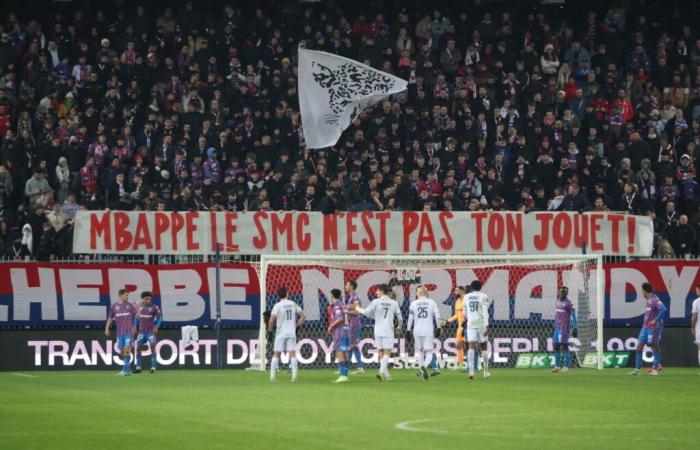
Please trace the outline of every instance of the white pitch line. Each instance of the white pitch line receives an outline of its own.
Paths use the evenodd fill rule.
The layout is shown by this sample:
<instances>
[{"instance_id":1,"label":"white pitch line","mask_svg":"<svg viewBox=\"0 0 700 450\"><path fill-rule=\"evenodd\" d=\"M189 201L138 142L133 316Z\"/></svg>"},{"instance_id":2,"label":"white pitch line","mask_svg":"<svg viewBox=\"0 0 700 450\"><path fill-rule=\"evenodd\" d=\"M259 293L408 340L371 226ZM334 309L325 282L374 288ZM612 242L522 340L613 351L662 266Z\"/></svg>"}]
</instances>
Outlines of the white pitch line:
<instances>
[{"instance_id":1,"label":"white pitch line","mask_svg":"<svg viewBox=\"0 0 700 450\"><path fill-rule=\"evenodd\" d=\"M433 433L444 434L449 432L445 430L423 429L415 428L411 425L416 425L422 423L430 422L438 420L445 420L445 418L430 418L426 419L413 420L397 423L394 428L404 431L415 432L420 432Z\"/></svg>"},{"instance_id":2,"label":"white pitch line","mask_svg":"<svg viewBox=\"0 0 700 450\"><path fill-rule=\"evenodd\" d=\"M467 418L465 415L460 417L448 417L419 419L397 423L394 428L404 431L424 433L445 434L449 434L455 431L440 429L428 429L416 428L415 425L438 421L443 421L463 419ZM633 441L640 440L646 440L666 442L685 442L690 440L686 438L662 436L656 437L636 437L632 438ZM545 413L533 412L529 413L519 413L500 415L490 415L478 416L481 418L510 418L528 416L549 415L549 412ZM480 430L476 429L469 432L471 433L483 436L499 437L503 435L502 433L486 430ZM519 434L520 437L524 437L536 439L548 436L548 434L540 433L529 433L525 434ZM596 438L604 440L617 440L615 436L599 436ZM615 428L634 428L630 425L616 425ZM625 411L610 411L610 413L622 413Z\"/></svg>"},{"instance_id":3,"label":"white pitch line","mask_svg":"<svg viewBox=\"0 0 700 450\"><path fill-rule=\"evenodd\" d=\"M413 427L418 424L437 421L457 420L470 418L466 416L461 416L457 417L428 418L413 420L397 423L394 428L404 431L417 432L440 433L440 434L451 433L447 430L438 430L424 429ZM516 413L504 415L503 414L491 415L484 415L478 416L482 419L487 418L501 418L508 417L512 418L525 416L542 415L549 415L550 412L543 413L531 412L525 413Z\"/></svg>"},{"instance_id":4,"label":"white pitch line","mask_svg":"<svg viewBox=\"0 0 700 450\"><path fill-rule=\"evenodd\" d=\"M32 378L38 378L36 377L38 376L34 375L19 373L13 373L13 375L21 377Z\"/></svg>"}]
</instances>

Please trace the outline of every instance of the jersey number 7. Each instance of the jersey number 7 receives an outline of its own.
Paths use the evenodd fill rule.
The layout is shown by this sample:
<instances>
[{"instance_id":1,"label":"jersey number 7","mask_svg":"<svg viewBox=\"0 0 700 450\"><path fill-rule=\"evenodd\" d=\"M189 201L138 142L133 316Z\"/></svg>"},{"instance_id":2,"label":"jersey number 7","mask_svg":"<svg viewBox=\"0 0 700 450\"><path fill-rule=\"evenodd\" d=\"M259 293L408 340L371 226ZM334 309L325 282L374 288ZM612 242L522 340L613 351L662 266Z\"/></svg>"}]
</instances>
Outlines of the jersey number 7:
<instances>
[{"instance_id":1,"label":"jersey number 7","mask_svg":"<svg viewBox=\"0 0 700 450\"><path fill-rule=\"evenodd\" d=\"M383 318L386 318L388 313L389 308L388 307L386 308L382 308L384 312L384 314Z\"/></svg>"}]
</instances>

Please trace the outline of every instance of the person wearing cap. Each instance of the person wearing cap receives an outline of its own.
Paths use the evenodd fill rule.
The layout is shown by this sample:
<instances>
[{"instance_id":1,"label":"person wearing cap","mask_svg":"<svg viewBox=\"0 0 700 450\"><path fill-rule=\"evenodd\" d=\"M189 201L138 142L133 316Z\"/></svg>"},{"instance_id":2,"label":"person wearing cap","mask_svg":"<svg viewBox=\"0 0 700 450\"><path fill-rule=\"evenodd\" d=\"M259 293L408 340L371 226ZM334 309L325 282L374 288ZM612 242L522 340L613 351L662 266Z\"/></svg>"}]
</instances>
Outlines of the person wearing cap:
<instances>
[{"instance_id":1,"label":"person wearing cap","mask_svg":"<svg viewBox=\"0 0 700 450\"><path fill-rule=\"evenodd\" d=\"M686 179L685 175L688 174L692 178L696 178L697 175L695 166L692 162L692 157L687 154L683 154L680 159L680 163L677 167L675 176L678 181L681 182Z\"/></svg>"},{"instance_id":2,"label":"person wearing cap","mask_svg":"<svg viewBox=\"0 0 700 450\"><path fill-rule=\"evenodd\" d=\"M540 64L542 73L550 77L556 75L558 71L560 64L559 58L554 51L554 47L551 43L544 46L544 51L540 58Z\"/></svg>"}]
</instances>

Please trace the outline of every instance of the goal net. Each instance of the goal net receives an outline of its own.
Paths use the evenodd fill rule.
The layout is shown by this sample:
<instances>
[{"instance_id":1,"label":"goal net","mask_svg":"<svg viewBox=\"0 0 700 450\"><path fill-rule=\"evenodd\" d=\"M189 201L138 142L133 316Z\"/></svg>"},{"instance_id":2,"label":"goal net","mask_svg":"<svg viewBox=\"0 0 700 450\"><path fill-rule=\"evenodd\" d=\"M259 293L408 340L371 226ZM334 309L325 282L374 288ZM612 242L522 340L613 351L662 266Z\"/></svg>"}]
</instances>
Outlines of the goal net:
<instances>
[{"instance_id":1,"label":"goal net","mask_svg":"<svg viewBox=\"0 0 700 450\"><path fill-rule=\"evenodd\" d=\"M556 301L559 289L566 285L578 316L578 337L570 337L571 367L602 367L603 356L601 343L603 334L602 262L600 256L586 255L526 257L516 256L471 256L467 257L435 256L290 256L262 256L260 269L261 295L261 311L269 312L278 300L276 293L280 287L287 287L290 299L301 305L306 317L305 323L297 329L297 357L301 366L308 368L334 368L334 357L331 346L332 337L327 333L330 291L334 289L343 290L347 281L356 280L358 294L364 307L372 300L376 286L383 283L389 284L401 308L405 323L410 302L414 299L418 285L424 285L438 305L441 319L453 317L455 298L453 294L456 286L465 286L478 278L491 302L489 314L491 325L489 344L492 356L491 367L513 367L519 364L519 356L527 356L548 364L553 347L552 341ZM435 338L435 351L440 367L455 367L457 350L456 322L445 325L443 335ZM371 367L379 362L373 347L373 320L362 317L362 337L359 345L364 365ZM413 368L413 348L403 332L396 336L392 368ZM265 369L272 352L272 335L266 328L266 320L261 320L257 360L260 369ZM281 362L288 360L284 354Z\"/></svg>"}]
</instances>

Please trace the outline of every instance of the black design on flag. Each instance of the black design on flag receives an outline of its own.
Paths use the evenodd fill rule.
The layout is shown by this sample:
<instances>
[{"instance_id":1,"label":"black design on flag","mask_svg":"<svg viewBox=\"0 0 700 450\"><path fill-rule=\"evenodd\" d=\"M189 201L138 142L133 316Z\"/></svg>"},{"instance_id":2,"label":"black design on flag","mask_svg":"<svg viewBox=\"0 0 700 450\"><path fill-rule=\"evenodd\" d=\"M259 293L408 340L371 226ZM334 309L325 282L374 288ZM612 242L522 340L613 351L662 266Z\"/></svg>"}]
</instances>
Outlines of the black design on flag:
<instances>
[{"instance_id":1,"label":"black design on flag","mask_svg":"<svg viewBox=\"0 0 700 450\"><path fill-rule=\"evenodd\" d=\"M337 115L344 111L359 96L387 95L393 85L392 78L376 71L367 70L353 64L342 64L335 70L317 62L312 62L314 82L329 91L329 106L336 115L326 115L326 122L330 124L337 124ZM360 111L353 111L353 116Z\"/></svg>"},{"instance_id":2,"label":"black design on flag","mask_svg":"<svg viewBox=\"0 0 700 450\"><path fill-rule=\"evenodd\" d=\"M328 53L303 49L299 49L299 98L302 120L302 128L307 147L312 148L322 148L335 145L343 132L362 110L377 103L388 96L406 90L407 82L390 74L382 72L355 61Z\"/></svg>"}]
</instances>

